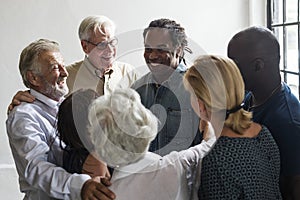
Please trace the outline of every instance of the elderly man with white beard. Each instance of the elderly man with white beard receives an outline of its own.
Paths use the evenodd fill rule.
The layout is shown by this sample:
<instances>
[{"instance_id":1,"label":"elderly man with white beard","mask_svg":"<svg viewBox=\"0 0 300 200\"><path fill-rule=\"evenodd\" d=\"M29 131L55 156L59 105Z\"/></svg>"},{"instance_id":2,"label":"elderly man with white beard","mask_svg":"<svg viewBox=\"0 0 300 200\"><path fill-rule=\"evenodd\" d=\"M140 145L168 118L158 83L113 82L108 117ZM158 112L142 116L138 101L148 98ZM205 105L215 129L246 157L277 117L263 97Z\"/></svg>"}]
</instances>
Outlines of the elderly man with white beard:
<instances>
[{"instance_id":1,"label":"elderly man with white beard","mask_svg":"<svg viewBox=\"0 0 300 200\"><path fill-rule=\"evenodd\" d=\"M81 174L70 174L60 167L62 163L62 151L55 131L56 117L58 106L68 92L66 81L68 74L64 66L64 62L58 45L56 42L43 39L30 43L22 52L20 57L19 68L25 86L30 89L30 94L34 96L36 100L32 103L23 102L11 111L6 122L7 132L11 149L19 176L20 191L26 194L24 199L87 199L91 197L98 199L103 198L107 195L113 195L110 191L99 182L87 175Z\"/></svg>"}]
</instances>

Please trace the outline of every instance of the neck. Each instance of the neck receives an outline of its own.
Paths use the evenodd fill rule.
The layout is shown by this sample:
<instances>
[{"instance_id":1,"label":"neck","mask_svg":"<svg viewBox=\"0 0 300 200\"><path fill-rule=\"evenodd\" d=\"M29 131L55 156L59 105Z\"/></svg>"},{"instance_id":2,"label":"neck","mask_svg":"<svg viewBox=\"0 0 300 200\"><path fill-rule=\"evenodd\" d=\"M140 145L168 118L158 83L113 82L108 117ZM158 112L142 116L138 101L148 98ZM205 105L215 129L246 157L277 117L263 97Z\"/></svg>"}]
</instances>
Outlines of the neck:
<instances>
[{"instance_id":1,"label":"neck","mask_svg":"<svg viewBox=\"0 0 300 200\"><path fill-rule=\"evenodd\" d=\"M221 134L223 129L225 120L224 121L225 117L225 112L215 112L209 116L210 120L210 121L214 129L216 137L218 138Z\"/></svg>"},{"instance_id":2,"label":"neck","mask_svg":"<svg viewBox=\"0 0 300 200\"><path fill-rule=\"evenodd\" d=\"M95 66L91 60L90 60L88 56L86 56L86 58L92 67L93 67L97 70L100 70L103 74L107 71L109 71L112 67L112 63L111 63L107 66Z\"/></svg>"},{"instance_id":3,"label":"neck","mask_svg":"<svg viewBox=\"0 0 300 200\"><path fill-rule=\"evenodd\" d=\"M266 90L257 91L253 91L253 106L256 107L261 105L268 101L272 96L280 91L282 85L280 81L279 83L275 84L274 85L270 87L265 89Z\"/></svg>"}]
</instances>

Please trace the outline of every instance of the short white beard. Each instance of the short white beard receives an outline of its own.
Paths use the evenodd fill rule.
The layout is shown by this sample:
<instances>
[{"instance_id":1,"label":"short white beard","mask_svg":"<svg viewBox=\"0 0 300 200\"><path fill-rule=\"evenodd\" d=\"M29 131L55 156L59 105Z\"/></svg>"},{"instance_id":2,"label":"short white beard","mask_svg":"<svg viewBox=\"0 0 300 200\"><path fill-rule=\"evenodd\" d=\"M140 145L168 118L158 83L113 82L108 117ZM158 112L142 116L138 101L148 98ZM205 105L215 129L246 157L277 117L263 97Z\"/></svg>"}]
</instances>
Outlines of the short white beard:
<instances>
[{"instance_id":1,"label":"short white beard","mask_svg":"<svg viewBox=\"0 0 300 200\"><path fill-rule=\"evenodd\" d=\"M57 85L53 85L51 84L46 80L44 80L45 88L44 94L49 97L53 99L57 99L57 100L62 98L63 97L68 94L69 90L66 84L61 88Z\"/></svg>"}]
</instances>

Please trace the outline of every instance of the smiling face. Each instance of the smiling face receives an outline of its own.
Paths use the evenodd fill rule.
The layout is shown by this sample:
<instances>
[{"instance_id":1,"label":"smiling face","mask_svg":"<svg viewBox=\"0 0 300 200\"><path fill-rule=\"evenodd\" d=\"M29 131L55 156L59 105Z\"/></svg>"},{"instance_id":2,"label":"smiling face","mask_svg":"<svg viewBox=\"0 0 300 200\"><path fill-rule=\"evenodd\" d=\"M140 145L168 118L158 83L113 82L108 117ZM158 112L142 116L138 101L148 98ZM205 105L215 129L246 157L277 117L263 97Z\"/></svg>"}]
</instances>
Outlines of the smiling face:
<instances>
[{"instance_id":1,"label":"smiling face","mask_svg":"<svg viewBox=\"0 0 300 200\"><path fill-rule=\"evenodd\" d=\"M60 52L54 51L45 51L39 56L38 60L40 68L38 75L35 75L35 80L33 83L34 87L33 88L35 89L46 96L54 100L59 101L62 97L68 93L68 88L66 84L66 79L68 75L68 74L64 66L63 58Z\"/></svg>"},{"instance_id":2,"label":"smiling face","mask_svg":"<svg viewBox=\"0 0 300 200\"><path fill-rule=\"evenodd\" d=\"M106 70L107 69L111 66L115 58L116 54L116 46L108 45L103 49L96 48L98 47L93 44L97 44L101 42L110 42L113 37L114 36L112 32L109 28L102 28L101 30L96 28L96 32L92 34L88 42L84 40L81 41L82 47L84 51L88 56L89 61L93 64L92 65L98 69Z\"/></svg>"},{"instance_id":3,"label":"smiling face","mask_svg":"<svg viewBox=\"0 0 300 200\"><path fill-rule=\"evenodd\" d=\"M166 80L173 72L179 64L179 54L180 48L174 46L171 37L170 33L167 29L157 28L153 28L148 31L145 36L144 41L145 48L144 55L145 60L150 70L158 82L162 82Z\"/></svg>"}]
</instances>

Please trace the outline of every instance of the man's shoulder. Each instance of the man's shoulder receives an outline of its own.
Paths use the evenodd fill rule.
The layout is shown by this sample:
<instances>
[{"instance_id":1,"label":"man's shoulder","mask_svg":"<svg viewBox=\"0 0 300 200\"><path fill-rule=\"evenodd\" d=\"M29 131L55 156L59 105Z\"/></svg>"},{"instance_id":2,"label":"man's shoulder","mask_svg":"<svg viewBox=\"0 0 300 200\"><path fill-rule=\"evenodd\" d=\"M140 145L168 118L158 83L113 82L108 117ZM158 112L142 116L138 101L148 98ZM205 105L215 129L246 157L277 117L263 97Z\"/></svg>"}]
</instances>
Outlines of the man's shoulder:
<instances>
[{"instance_id":1,"label":"man's shoulder","mask_svg":"<svg viewBox=\"0 0 300 200\"><path fill-rule=\"evenodd\" d=\"M144 75L133 83L132 88L135 89L139 88L144 85L150 83L151 77L151 72L148 72L148 73Z\"/></svg>"},{"instance_id":2,"label":"man's shoulder","mask_svg":"<svg viewBox=\"0 0 300 200\"><path fill-rule=\"evenodd\" d=\"M131 71L135 68L131 65L131 64L119 61L115 61L113 64L112 68L115 69L113 68L118 68L122 70Z\"/></svg>"},{"instance_id":3,"label":"man's shoulder","mask_svg":"<svg viewBox=\"0 0 300 200\"><path fill-rule=\"evenodd\" d=\"M66 67L66 68L69 73L74 71L78 71L80 67L83 63L83 60L76 62L67 66Z\"/></svg>"},{"instance_id":4,"label":"man's shoulder","mask_svg":"<svg viewBox=\"0 0 300 200\"><path fill-rule=\"evenodd\" d=\"M8 120L12 120L13 118L17 117L24 120L26 118L30 118L36 114L34 113L38 113L38 110L42 111L43 110L40 106L35 103L21 102L21 104L17 106L15 106L11 112L10 112L8 116Z\"/></svg>"}]
</instances>

